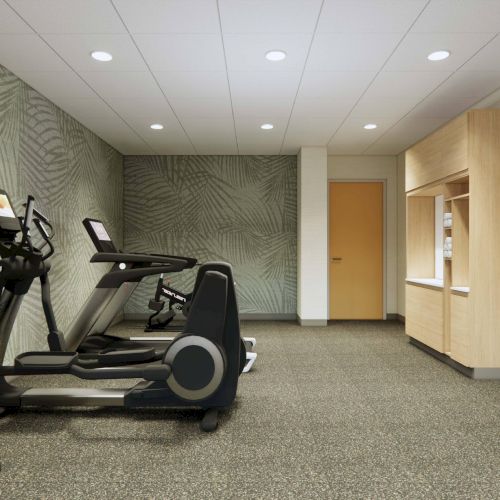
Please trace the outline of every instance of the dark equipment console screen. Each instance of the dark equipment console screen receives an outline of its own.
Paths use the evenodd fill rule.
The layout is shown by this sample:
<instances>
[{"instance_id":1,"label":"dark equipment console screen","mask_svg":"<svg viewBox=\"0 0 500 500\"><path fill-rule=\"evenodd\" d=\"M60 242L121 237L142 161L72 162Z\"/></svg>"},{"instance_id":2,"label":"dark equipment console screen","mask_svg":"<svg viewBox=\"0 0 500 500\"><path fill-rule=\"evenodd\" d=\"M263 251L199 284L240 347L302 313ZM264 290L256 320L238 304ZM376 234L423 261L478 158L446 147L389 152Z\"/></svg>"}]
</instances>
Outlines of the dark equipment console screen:
<instances>
[{"instance_id":1,"label":"dark equipment console screen","mask_svg":"<svg viewBox=\"0 0 500 500\"><path fill-rule=\"evenodd\" d=\"M118 251L107 231L104 225L101 221L94 219L87 218L82 222L92 240L98 252L117 253Z\"/></svg>"},{"instance_id":2,"label":"dark equipment console screen","mask_svg":"<svg viewBox=\"0 0 500 500\"><path fill-rule=\"evenodd\" d=\"M21 230L21 228L19 220L16 216L13 209L9 198L6 192L0 189L0 229L3 231L8 231L17 232Z\"/></svg>"}]
</instances>

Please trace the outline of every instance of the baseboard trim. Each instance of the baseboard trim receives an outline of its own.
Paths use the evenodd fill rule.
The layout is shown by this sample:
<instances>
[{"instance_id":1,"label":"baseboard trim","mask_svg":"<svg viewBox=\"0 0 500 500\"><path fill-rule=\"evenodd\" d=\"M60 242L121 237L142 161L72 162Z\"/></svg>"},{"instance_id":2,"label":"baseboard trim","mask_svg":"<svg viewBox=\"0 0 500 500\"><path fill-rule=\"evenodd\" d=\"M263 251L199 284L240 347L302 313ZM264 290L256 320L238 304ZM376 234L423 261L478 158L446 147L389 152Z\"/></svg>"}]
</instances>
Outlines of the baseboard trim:
<instances>
[{"instance_id":1,"label":"baseboard trim","mask_svg":"<svg viewBox=\"0 0 500 500\"><path fill-rule=\"evenodd\" d=\"M468 367L452 359L445 354L441 353L412 337L410 337L409 343L413 345L463 374L468 377L477 380L500 380L500 368L474 368Z\"/></svg>"},{"instance_id":2,"label":"baseboard trim","mask_svg":"<svg viewBox=\"0 0 500 500\"><path fill-rule=\"evenodd\" d=\"M327 326L328 323L327 320L321 319L303 319L299 317L297 317L297 319L298 323L302 326L312 326L316 327L317 326L321 327L323 326Z\"/></svg>"},{"instance_id":3,"label":"baseboard trim","mask_svg":"<svg viewBox=\"0 0 500 500\"><path fill-rule=\"evenodd\" d=\"M451 367L470 378L473 378L473 369L465 366L453 360L448 356L430 347L416 339L412 337L409 337L410 344L416 347Z\"/></svg>"},{"instance_id":4,"label":"baseboard trim","mask_svg":"<svg viewBox=\"0 0 500 500\"><path fill-rule=\"evenodd\" d=\"M483 380L487 379L492 380L500 380L500 368L474 368L473 378L479 380Z\"/></svg>"},{"instance_id":5,"label":"baseboard trim","mask_svg":"<svg viewBox=\"0 0 500 500\"><path fill-rule=\"evenodd\" d=\"M405 316L404 316L400 314L396 314L397 318L396 319L400 322L404 324L405 324Z\"/></svg>"},{"instance_id":6,"label":"baseboard trim","mask_svg":"<svg viewBox=\"0 0 500 500\"><path fill-rule=\"evenodd\" d=\"M398 314L394 313L387 313L386 316L386 320L389 321L397 321L398 319Z\"/></svg>"},{"instance_id":7,"label":"baseboard trim","mask_svg":"<svg viewBox=\"0 0 500 500\"><path fill-rule=\"evenodd\" d=\"M296 315L292 313L240 313L240 319L244 321L292 321L296 320ZM142 321L146 322L150 315L146 313L125 313L123 319L127 321Z\"/></svg>"}]
</instances>

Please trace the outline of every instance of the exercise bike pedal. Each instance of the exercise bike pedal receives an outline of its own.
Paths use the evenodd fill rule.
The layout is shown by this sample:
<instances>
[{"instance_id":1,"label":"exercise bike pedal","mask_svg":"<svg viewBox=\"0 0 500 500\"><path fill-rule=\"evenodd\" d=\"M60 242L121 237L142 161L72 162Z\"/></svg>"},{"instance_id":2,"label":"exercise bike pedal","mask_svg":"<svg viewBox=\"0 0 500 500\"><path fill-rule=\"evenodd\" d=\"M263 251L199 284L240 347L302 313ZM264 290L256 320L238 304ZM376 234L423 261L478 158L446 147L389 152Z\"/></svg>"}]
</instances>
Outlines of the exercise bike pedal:
<instances>
[{"instance_id":1,"label":"exercise bike pedal","mask_svg":"<svg viewBox=\"0 0 500 500\"><path fill-rule=\"evenodd\" d=\"M214 408L206 410L204 415L200 423L200 429L205 432L212 432L216 430L218 426L218 410Z\"/></svg>"}]
</instances>

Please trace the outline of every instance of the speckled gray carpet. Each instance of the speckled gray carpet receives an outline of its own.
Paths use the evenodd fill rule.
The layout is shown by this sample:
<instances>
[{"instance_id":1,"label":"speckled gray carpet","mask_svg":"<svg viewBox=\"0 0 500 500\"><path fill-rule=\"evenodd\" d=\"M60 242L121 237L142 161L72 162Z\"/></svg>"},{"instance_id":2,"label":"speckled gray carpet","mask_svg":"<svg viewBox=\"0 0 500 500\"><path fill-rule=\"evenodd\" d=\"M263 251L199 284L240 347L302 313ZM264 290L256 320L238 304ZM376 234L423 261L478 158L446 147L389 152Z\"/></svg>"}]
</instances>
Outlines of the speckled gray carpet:
<instances>
[{"instance_id":1,"label":"speckled gray carpet","mask_svg":"<svg viewBox=\"0 0 500 500\"><path fill-rule=\"evenodd\" d=\"M244 335L257 336L259 357L252 373L241 376L238 399L232 410L224 414L216 434L200 433L197 413L115 409L23 410L0 420L0 497L4 499L23 498L167 498L171 499L378 498L450 498L485 499L500 498L500 381L472 381L409 344L399 323L340 322L324 328L301 328L292 323L250 322L244 324ZM67 383L68 377L54 377L43 384Z\"/></svg>"}]
</instances>

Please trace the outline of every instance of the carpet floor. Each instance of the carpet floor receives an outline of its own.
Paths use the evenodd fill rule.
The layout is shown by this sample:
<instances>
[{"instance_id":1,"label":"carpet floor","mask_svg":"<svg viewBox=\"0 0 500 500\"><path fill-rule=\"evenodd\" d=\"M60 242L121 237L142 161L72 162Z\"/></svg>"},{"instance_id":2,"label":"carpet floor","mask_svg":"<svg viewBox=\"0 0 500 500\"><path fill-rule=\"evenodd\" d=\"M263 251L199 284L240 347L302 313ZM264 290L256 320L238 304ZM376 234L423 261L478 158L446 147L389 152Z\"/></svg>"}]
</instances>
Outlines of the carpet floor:
<instances>
[{"instance_id":1,"label":"carpet floor","mask_svg":"<svg viewBox=\"0 0 500 500\"><path fill-rule=\"evenodd\" d=\"M223 414L217 432L208 435L198 430L199 413L189 411L105 409L23 409L0 420L0 499L28 498L67 499L76 498L258 499L401 498L500 499L500 381L472 381L409 344L401 325L395 322L337 322L326 327L302 328L290 322L245 322L243 328L244 335L257 337L258 358L252 372L241 376L237 400L232 409ZM69 377L39 378L37 385L85 385ZM138 324L122 324L114 333L130 330L138 334ZM119 380L112 385L119 387L125 383Z\"/></svg>"}]
</instances>

